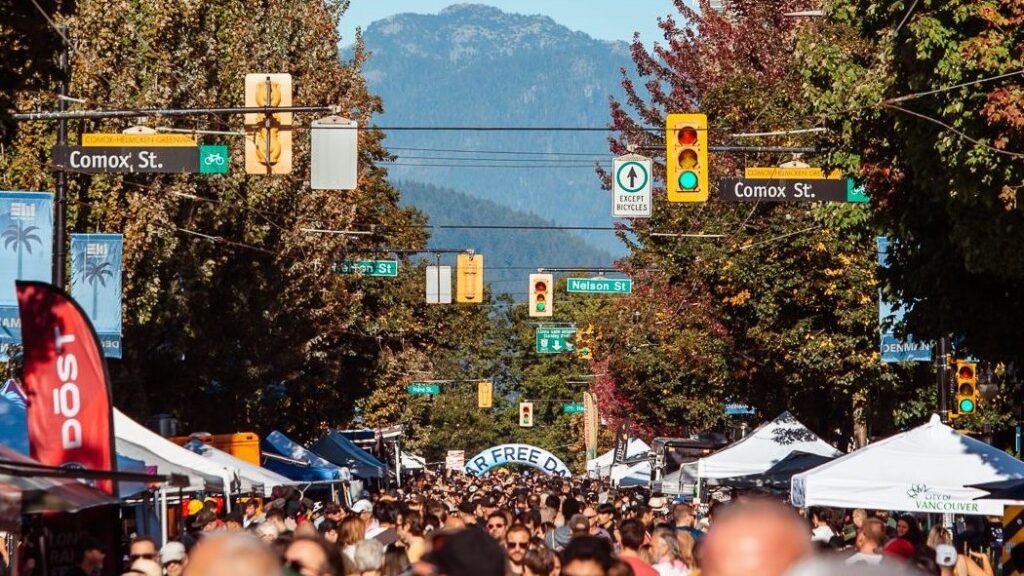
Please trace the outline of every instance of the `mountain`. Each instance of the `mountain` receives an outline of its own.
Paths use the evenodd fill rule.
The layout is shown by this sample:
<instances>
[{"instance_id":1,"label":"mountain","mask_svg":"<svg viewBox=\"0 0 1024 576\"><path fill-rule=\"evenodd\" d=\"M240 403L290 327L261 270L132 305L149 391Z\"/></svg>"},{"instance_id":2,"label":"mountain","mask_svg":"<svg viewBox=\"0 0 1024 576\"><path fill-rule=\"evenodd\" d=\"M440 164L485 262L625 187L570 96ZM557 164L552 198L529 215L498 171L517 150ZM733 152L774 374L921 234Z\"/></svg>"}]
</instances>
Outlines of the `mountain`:
<instances>
[{"instance_id":1,"label":"mountain","mask_svg":"<svg viewBox=\"0 0 1024 576\"><path fill-rule=\"evenodd\" d=\"M522 230L432 229L429 247L451 249L471 248L485 256L485 280L495 292L509 293L520 299L524 298L527 285L527 275L540 267L575 267L580 266L607 267L613 263L612 254L593 247L569 231L534 229ZM551 226L552 222L539 217L448 189L417 182L398 182L402 204L414 206L426 213L432 226L496 223L533 228ZM453 257L443 257L443 262L454 261ZM614 237L614 232L603 232L608 236Z\"/></svg>"},{"instance_id":2,"label":"mountain","mask_svg":"<svg viewBox=\"0 0 1024 576\"><path fill-rule=\"evenodd\" d=\"M372 91L383 98L384 112L377 124L384 127L431 127L504 126L527 127L606 127L609 122L609 96L621 97L620 68L632 69L628 44L598 40L560 25L545 16L512 14L484 5L462 4L449 7L436 14L400 14L369 24L363 36L371 55L363 70ZM389 167L393 180L418 181L446 187L520 211L535 214L561 225L608 226L612 223L610 193L602 190L595 172L595 162L610 165L606 131L540 131L388 130L386 145L399 159ZM621 256L625 249L611 234L601 233L588 236L585 240Z\"/></svg>"}]
</instances>

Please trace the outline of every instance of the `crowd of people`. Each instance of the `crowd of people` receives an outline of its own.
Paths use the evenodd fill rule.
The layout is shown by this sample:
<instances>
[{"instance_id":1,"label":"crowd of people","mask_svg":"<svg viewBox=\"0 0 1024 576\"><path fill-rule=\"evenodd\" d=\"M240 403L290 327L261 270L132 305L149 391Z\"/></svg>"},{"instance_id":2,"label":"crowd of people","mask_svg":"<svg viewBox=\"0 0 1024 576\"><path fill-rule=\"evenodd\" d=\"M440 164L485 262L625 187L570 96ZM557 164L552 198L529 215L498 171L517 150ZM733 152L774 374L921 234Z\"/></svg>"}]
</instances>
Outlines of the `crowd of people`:
<instances>
[{"instance_id":1,"label":"crowd of people","mask_svg":"<svg viewBox=\"0 0 1024 576\"><path fill-rule=\"evenodd\" d=\"M222 515L212 505L189 519L189 530L159 549L152 538L138 536L130 543L127 574L147 576L349 576L469 576L751 576L839 574L914 574L944 576L994 576L1000 536L982 524L960 530L956 539L942 526L922 527L922 518L862 510L796 509L765 495L733 495L729 501L717 501L701 514L693 504L638 492L614 491L601 482L512 473L479 479L469 476L419 477L402 489L363 495L348 506L310 501L286 487L264 505L250 499L234 514ZM80 549L76 576L89 575L103 563L102 553L87 541Z\"/></svg>"}]
</instances>

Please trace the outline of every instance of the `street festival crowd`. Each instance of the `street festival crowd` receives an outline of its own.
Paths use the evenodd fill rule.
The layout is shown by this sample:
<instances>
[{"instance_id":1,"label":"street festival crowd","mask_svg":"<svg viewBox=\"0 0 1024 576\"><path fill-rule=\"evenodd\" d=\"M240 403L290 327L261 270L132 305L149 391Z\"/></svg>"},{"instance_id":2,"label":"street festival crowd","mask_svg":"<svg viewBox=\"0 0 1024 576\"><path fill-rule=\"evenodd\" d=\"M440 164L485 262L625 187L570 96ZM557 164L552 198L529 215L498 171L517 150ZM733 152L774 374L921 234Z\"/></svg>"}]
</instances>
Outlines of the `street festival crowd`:
<instances>
[{"instance_id":1,"label":"street festival crowd","mask_svg":"<svg viewBox=\"0 0 1024 576\"><path fill-rule=\"evenodd\" d=\"M832 574L930 574L946 576L994 576L1002 542L1000 518L970 517L952 533L941 525L925 526L926 518L874 510L795 509L766 493L751 491L731 494L702 507L652 494L642 489L616 490L603 481L501 471L483 478L451 473L443 476L421 475L406 483L403 489L363 493L348 506L309 500L292 487L278 487L265 503L250 499L233 513L224 515L212 499L184 522L186 530L161 548L151 537L137 536L130 542L126 574L148 576L399 576L521 576L808 576ZM85 535L77 544L77 565L69 574L75 576L94 575L103 565L105 553L99 542ZM1023 545L1001 569L1007 575L1024 565Z\"/></svg>"}]
</instances>

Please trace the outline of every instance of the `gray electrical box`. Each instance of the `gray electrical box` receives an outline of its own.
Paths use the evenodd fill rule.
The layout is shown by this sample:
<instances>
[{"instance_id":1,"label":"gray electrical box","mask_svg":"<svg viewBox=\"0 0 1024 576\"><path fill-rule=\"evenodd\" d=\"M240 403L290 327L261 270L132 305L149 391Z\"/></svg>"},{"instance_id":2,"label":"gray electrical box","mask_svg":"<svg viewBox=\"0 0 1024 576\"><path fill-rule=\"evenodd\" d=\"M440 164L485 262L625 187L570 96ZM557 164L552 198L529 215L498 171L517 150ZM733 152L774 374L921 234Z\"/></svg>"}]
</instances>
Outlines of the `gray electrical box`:
<instances>
[{"instance_id":1,"label":"gray electrical box","mask_svg":"<svg viewBox=\"0 0 1024 576\"><path fill-rule=\"evenodd\" d=\"M356 188L357 179L358 137L358 127L355 121L337 116L330 116L316 120L311 123L311 188L319 190L351 190Z\"/></svg>"}]
</instances>

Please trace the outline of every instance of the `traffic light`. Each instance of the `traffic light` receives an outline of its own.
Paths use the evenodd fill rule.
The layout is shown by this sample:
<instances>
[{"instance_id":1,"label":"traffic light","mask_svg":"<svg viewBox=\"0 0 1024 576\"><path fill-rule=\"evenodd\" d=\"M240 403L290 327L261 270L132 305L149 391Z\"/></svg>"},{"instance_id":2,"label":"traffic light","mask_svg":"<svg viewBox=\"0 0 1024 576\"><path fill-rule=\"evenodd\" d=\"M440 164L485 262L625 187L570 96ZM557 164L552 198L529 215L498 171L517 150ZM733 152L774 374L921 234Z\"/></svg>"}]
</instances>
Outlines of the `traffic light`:
<instances>
[{"instance_id":1,"label":"traffic light","mask_svg":"<svg viewBox=\"0 0 1024 576\"><path fill-rule=\"evenodd\" d=\"M594 342L593 335L594 329L592 324L588 324L586 328L583 328L577 331L575 344L577 353L580 358L587 360L592 359L593 355L593 346Z\"/></svg>"},{"instance_id":2,"label":"traffic light","mask_svg":"<svg viewBox=\"0 0 1024 576\"><path fill-rule=\"evenodd\" d=\"M519 425L522 427L533 427L533 402L520 402L519 407Z\"/></svg>"},{"instance_id":3,"label":"traffic light","mask_svg":"<svg viewBox=\"0 0 1024 576\"><path fill-rule=\"evenodd\" d=\"M478 408L491 408L493 404L493 384L489 381L482 381L478 383Z\"/></svg>"},{"instance_id":4,"label":"traffic light","mask_svg":"<svg viewBox=\"0 0 1024 576\"><path fill-rule=\"evenodd\" d=\"M553 298L554 288L553 275L549 274L531 274L529 277L529 317L551 317L553 314Z\"/></svg>"},{"instance_id":5,"label":"traffic light","mask_svg":"<svg viewBox=\"0 0 1024 576\"><path fill-rule=\"evenodd\" d=\"M247 174L286 174L292 171L292 112L266 113L245 113L245 166ZM256 73L245 75L245 107L279 107L292 106L292 80L290 74L277 74Z\"/></svg>"},{"instance_id":6,"label":"traffic light","mask_svg":"<svg viewBox=\"0 0 1024 576\"><path fill-rule=\"evenodd\" d=\"M709 195L707 128L707 116L696 112L695 114L669 114L666 119L666 187L668 202L707 202Z\"/></svg>"},{"instance_id":7,"label":"traffic light","mask_svg":"<svg viewBox=\"0 0 1024 576\"><path fill-rule=\"evenodd\" d=\"M977 383L977 376L976 363L967 361L957 360L955 363L955 370L954 374L956 395L956 410L961 415L966 414L970 414L976 411L979 395Z\"/></svg>"},{"instance_id":8,"label":"traffic light","mask_svg":"<svg viewBox=\"0 0 1024 576\"><path fill-rule=\"evenodd\" d=\"M458 254L457 259L457 303L483 303L483 256L479 254L467 253L469 254Z\"/></svg>"}]
</instances>

